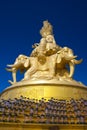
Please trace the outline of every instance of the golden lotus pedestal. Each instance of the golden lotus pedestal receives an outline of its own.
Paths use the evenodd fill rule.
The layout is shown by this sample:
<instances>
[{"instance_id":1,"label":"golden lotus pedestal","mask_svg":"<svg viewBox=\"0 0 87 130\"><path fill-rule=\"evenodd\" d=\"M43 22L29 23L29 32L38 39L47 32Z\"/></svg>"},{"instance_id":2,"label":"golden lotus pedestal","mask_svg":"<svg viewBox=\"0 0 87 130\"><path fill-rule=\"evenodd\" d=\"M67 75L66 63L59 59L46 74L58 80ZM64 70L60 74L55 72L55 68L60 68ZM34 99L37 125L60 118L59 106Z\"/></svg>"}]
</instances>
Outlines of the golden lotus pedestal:
<instances>
[{"instance_id":1,"label":"golden lotus pedestal","mask_svg":"<svg viewBox=\"0 0 87 130\"><path fill-rule=\"evenodd\" d=\"M82 98L87 99L87 87L82 84L75 81L74 80L70 81L62 80L64 81L50 80L37 80L33 81L34 80L30 81L23 81L16 83L10 87L9 87L2 92L0 99L5 99L5 100L17 98L21 98L19 97L21 96L32 99L38 99L45 98L47 100L51 98L52 97L56 99L61 99L70 100L71 98L78 99ZM2 122L4 123L0 123L0 129L3 130L7 129L12 130L87 130L87 126L84 124L40 124L18 123L8 123Z\"/></svg>"}]
</instances>

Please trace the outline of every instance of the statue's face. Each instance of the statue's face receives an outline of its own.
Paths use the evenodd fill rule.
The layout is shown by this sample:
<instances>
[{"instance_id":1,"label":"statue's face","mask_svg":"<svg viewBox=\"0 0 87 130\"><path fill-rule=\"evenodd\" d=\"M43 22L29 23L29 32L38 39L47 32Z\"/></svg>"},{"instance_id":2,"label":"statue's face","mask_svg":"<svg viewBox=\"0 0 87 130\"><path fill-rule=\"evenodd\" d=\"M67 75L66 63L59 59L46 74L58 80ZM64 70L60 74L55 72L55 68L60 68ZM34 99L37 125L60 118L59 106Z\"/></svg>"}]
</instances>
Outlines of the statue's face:
<instances>
[{"instance_id":1,"label":"statue's face","mask_svg":"<svg viewBox=\"0 0 87 130\"><path fill-rule=\"evenodd\" d=\"M43 31L42 37L45 38L49 35L50 35L50 32L49 31L45 31L44 33Z\"/></svg>"},{"instance_id":2,"label":"statue's face","mask_svg":"<svg viewBox=\"0 0 87 130\"><path fill-rule=\"evenodd\" d=\"M51 42L52 44L53 40L53 36L52 35L48 35L46 38L47 43L48 42Z\"/></svg>"}]
</instances>

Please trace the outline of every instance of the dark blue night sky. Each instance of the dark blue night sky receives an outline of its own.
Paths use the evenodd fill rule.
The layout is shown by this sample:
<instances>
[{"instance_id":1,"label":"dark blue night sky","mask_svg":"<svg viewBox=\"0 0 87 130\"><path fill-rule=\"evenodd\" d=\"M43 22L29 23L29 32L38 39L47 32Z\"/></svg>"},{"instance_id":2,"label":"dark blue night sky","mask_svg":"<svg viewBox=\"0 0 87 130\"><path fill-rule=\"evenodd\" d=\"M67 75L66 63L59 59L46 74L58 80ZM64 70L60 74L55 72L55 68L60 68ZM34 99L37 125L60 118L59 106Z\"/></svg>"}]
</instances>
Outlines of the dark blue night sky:
<instances>
[{"instance_id":1,"label":"dark blue night sky","mask_svg":"<svg viewBox=\"0 0 87 130\"><path fill-rule=\"evenodd\" d=\"M20 54L24 54L28 56L32 50L32 44L39 42L39 41L41 37L39 33L39 31L42 27L42 23L44 20L48 20L53 26L54 31L54 35L57 43L58 44L63 47L67 46L73 49L75 55L79 55L77 59L83 58L83 63L79 65L76 66L74 77L75 80L80 81L86 85L87 85L87 1L85 0L34 0L10 0L12 1L6 0L1 0L0 3L0 62L0 92L11 84L7 83L9 79L12 79L11 74L5 70L7 64L12 64L15 60L16 57ZM24 76L19 74L18 75L18 80L20 80L21 76Z\"/></svg>"}]
</instances>

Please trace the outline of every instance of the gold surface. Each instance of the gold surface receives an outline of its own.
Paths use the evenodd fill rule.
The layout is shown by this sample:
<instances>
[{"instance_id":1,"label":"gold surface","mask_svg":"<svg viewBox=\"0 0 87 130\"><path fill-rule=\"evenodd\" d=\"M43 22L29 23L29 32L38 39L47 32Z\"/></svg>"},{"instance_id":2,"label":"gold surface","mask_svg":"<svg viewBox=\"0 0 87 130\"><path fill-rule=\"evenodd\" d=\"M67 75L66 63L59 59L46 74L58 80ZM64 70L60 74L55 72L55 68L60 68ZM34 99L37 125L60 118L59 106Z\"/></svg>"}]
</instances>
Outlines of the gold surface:
<instances>
[{"instance_id":1,"label":"gold surface","mask_svg":"<svg viewBox=\"0 0 87 130\"><path fill-rule=\"evenodd\" d=\"M83 85L79 84L78 86L74 84L75 85L69 84L70 83L63 85L65 84L60 84L54 83L56 84L48 83L47 84L43 83L31 84L33 83L29 84L16 84L13 86L9 87L5 90L3 91L1 95L1 99L4 98L2 99L7 99L12 98L10 99L18 98L22 95L23 96L29 98L41 99L43 97L47 99L51 98L52 97L56 98L57 99L70 99L72 98L77 99L82 98L87 99L87 87Z\"/></svg>"},{"instance_id":2,"label":"gold surface","mask_svg":"<svg viewBox=\"0 0 87 130\"><path fill-rule=\"evenodd\" d=\"M85 86L81 83L76 81L72 79L74 72L75 66L76 64L80 64L82 62L82 58L81 60L76 60L77 56L73 54L73 50L67 47L62 47L58 45L57 44L54 37L52 25L47 21L43 21L43 27L41 28L40 33L42 37L39 42L37 46L36 42L33 47L34 47L33 51L32 51L30 56L20 55L16 58L15 62L11 65L6 65L8 66L7 70L11 72L12 72L12 76L13 80L9 80L9 81L12 85L4 90L0 95L0 99L5 99L7 100L16 98L20 98L20 96L21 96L33 99L33 98L37 99L41 99L42 97L48 100L52 97L56 99L64 99L68 100L72 98L77 99L78 99L82 98L87 99L87 87ZM85 125L80 125L76 124L74 125L70 124L66 125L59 125L39 124L33 124L13 123L7 123L3 122L2 124L0 121L0 130L49 130L87 130L87 126ZM16 74L19 69L20 72L24 72L24 76L22 80L19 82L16 81Z\"/></svg>"},{"instance_id":3,"label":"gold surface","mask_svg":"<svg viewBox=\"0 0 87 130\"><path fill-rule=\"evenodd\" d=\"M78 60L76 60L77 57L74 53L72 49L65 46L66 47L62 47L58 45L57 44L54 37L53 32L53 28L51 24L47 21L44 21L43 23L43 27L41 28L40 33L42 37L39 42L40 43L34 43L32 52L31 52L30 56L28 56L21 54L16 58L14 63L9 65L7 65L7 71L12 72L12 76L13 80L9 80L9 83L13 84L11 85L15 85L16 82L17 84L16 75L17 71L19 70L19 71L24 73L24 76L21 82L24 81L28 80L29 83L30 81L31 80L35 80L33 81L44 79L42 80L46 79L49 83L49 80L54 80L61 81L63 82L64 80L73 82L74 85L73 78L73 76L76 64L80 64L82 61L82 59Z\"/></svg>"},{"instance_id":4,"label":"gold surface","mask_svg":"<svg viewBox=\"0 0 87 130\"><path fill-rule=\"evenodd\" d=\"M10 130L87 130L87 125L75 124L70 124L66 125L68 124L64 125L65 124L61 125L63 124L58 125L52 124L31 124L17 123L0 123L0 130L7 130L5 129Z\"/></svg>"}]
</instances>

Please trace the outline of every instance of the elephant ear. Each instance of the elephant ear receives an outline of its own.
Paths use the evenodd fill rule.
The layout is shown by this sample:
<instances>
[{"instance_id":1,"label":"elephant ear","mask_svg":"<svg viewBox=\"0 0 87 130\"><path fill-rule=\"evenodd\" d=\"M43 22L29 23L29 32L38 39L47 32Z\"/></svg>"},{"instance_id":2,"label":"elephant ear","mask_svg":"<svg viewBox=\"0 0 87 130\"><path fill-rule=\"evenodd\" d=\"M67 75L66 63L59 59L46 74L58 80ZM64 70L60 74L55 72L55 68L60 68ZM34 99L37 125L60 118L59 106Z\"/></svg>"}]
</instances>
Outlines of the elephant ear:
<instances>
[{"instance_id":1,"label":"elephant ear","mask_svg":"<svg viewBox=\"0 0 87 130\"><path fill-rule=\"evenodd\" d=\"M29 58L27 58L25 64L24 62L24 67L27 68L29 66L29 62L30 64Z\"/></svg>"}]
</instances>

